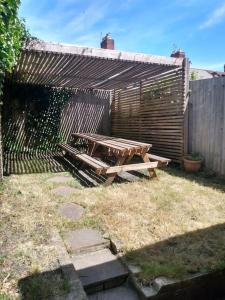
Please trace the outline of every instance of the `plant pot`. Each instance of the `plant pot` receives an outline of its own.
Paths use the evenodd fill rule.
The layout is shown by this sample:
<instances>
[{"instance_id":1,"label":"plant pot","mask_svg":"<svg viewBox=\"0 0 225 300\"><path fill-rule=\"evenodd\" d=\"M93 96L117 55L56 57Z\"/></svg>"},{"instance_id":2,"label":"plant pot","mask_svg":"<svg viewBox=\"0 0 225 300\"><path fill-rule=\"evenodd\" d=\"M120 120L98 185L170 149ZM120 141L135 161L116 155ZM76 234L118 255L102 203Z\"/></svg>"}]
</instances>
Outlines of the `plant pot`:
<instances>
[{"instance_id":1,"label":"plant pot","mask_svg":"<svg viewBox=\"0 0 225 300\"><path fill-rule=\"evenodd\" d=\"M185 171L191 173L195 173L199 171L201 167L202 161L203 160L192 160L185 158L183 159L184 163L184 167Z\"/></svg>"}]
</instances>

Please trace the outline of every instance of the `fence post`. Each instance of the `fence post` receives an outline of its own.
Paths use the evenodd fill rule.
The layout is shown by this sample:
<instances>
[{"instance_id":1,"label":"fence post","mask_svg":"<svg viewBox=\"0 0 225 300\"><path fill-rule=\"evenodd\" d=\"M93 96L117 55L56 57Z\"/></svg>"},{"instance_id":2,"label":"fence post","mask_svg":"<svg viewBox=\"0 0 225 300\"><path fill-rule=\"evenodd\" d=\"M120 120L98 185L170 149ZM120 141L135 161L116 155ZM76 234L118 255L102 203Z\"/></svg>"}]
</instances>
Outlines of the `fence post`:
<instances>
[{"instance_id":1,"label":"fence post","mask_svg":"<svg viewBox=\"0 0 225 300\"><path fill-rule=\"evenodd\" d=\"M4 180L3 179L3 154L2 139L2 116L1 118L2 110L2 104L0 99L0 181Z\"/></svg>"},{"instance_id":2,"label":"fence post","mask_svg":"<svg viewBox=\"0 0 225 300\"><path fill-rule=\"evenodd\" d=\"M183 155L187 154L188 152L188 110L189 92L189 75L190 63L188 58L185 58L183 61L183 89L184 95L183 93L184 101L184 108L183 112L184 116L183 133Z\"/></svg>"}]
</instances>

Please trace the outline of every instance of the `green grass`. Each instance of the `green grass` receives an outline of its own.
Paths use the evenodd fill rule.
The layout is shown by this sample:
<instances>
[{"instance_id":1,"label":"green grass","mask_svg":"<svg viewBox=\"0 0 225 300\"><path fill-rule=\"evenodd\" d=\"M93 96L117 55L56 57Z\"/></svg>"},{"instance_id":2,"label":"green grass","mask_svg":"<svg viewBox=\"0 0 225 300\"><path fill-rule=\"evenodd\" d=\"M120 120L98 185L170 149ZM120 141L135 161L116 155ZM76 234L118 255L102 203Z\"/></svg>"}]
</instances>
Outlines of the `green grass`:
<instances>
[{"instance_id":1,"label":"green grass","mask_svg":"<svg viewBox=\"0 0 225 300\"><path fill-rule=\"evenodd\" d=\"M66 279L62 277L62 274L58 271L52 271L54 272L46 273L42 274L37 272L33 273L29 278L25 280L20 282L19 285L21 293L21 300L26 300L47 299L52 296L69 292L71 288L70 285Z\"/></svg>"}]
</instances>

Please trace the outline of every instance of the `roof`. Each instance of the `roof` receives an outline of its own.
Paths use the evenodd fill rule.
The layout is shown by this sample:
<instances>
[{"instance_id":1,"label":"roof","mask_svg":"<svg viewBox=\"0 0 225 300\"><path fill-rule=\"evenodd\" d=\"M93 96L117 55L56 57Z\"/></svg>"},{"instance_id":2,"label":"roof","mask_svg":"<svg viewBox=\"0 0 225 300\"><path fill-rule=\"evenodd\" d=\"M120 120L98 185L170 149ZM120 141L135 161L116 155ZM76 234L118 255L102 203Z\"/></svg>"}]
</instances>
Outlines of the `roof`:
<instances>
[{"instance_id":1,"label":"roof","mask_svg":"<svg viewBox=\"0 0 225 300\"><path fill-rule=\"evenodd\" d=\"M221 77L225 76L225 72L214 71L210 70L194 68L191 68L190 71L191 71L190 74L193 72L197 75L197 79L206 79L216 77Z\"/></svg>"},{"instance_id":2,"label":"roof","mask_svg":"<svg viewBox=\"0 0 225 300\"><path fill-rule=\"evenodd\" d=\"M22 51L20 59L11 76L11 79L17 82L41 85L47 85L60 87L79 88L92 88L107 89L122 88L134 83L180 67L182 66L183 59L138 53L134 53L122 51L97 48L93 48L66 44L57 44L40 41L34 41Z\"/></svg>"}]
</instances>

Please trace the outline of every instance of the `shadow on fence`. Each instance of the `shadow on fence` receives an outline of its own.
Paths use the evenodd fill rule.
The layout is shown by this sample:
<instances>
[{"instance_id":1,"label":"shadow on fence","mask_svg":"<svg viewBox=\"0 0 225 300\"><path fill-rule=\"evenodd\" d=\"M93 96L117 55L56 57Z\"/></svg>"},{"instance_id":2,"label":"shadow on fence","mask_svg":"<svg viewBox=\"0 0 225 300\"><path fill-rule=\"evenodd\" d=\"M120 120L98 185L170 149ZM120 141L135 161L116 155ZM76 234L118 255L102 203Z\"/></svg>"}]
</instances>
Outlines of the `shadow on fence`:
<instances>
[{"instance_id":1,"label":"shadow on fence","mask_svg":"<svg viewBox=\"0 0 225 300\"><path fill-rule=\"evenodd\" d=\"M67 142L71 137L71 132L89 132L106 134L110 134L110 121L109 117L110 103L110 95L108 91L88 90L73 90L54 88L43 86L24 85L18 84L11 85L7 83L4 89L4 97L2 114L3 144L5 152L22 153L53 153L57 152L57 144L61 142Z\"/></svg>"}]
</instances>

